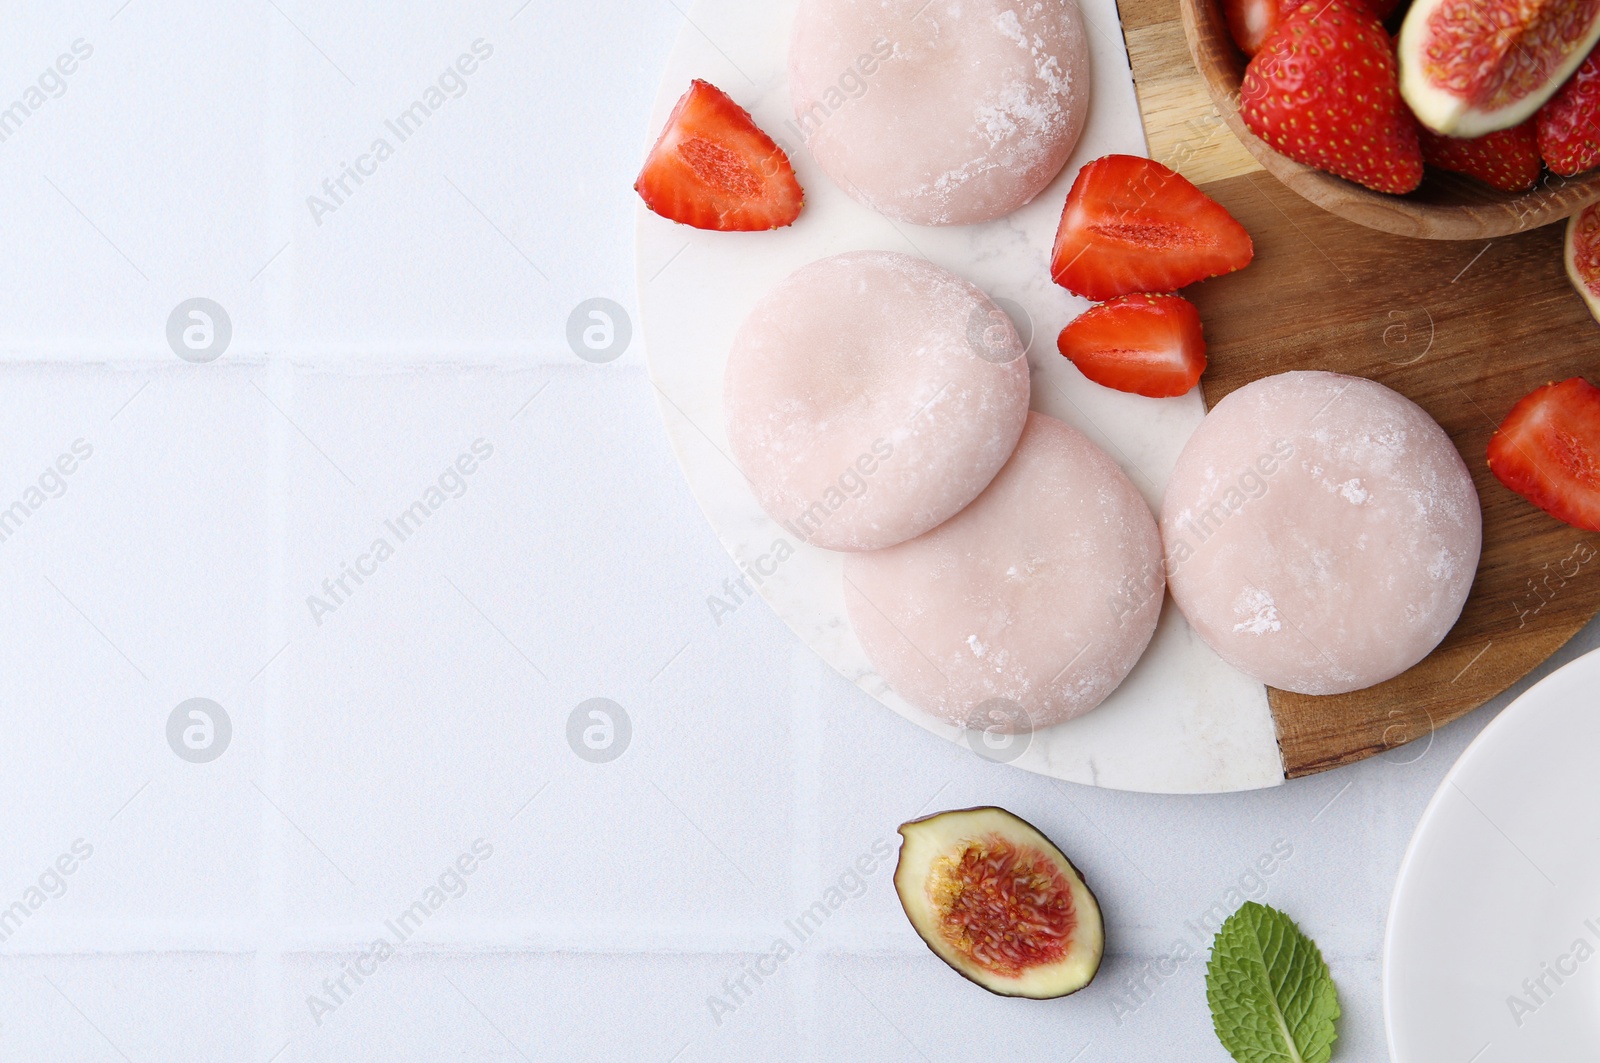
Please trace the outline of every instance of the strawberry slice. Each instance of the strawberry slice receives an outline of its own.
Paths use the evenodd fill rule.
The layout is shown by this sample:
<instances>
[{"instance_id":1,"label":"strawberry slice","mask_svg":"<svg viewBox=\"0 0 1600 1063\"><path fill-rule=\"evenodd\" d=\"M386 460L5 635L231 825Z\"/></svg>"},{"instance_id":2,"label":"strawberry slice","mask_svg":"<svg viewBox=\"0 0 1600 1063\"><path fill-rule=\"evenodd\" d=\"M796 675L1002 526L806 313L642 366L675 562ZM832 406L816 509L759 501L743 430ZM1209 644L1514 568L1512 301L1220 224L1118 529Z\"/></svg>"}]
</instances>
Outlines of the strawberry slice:
<instances>
[{"instance_id":1,"label":"strawberry slice","mask_svg":"<svg viewBox=\"0 0 1600 1063\"><path fill-rule=\"evenodd\" d=\"M1536 114L1538 147L1541 155L1554 174L1572 176L1600 165L1600 47L1591 52L1573 75Z\"/></svg>"},{"instance_id":2,"label":"strawberry slice","mask_svg":"<svg viewBox=\"0 0 1600 1063\"><path fill-rule=\"evenodd\" d=\"M1052 276L1056 283L1095 302L1140 292L1169 292L1194 282L1243 268L1254 256L1250 236L1227 211L1181 175L1153 160L1127 155L1107 155L1082 167L1067 197L1052 255Z\"/></svg>"},{"instance_id":3,"label":"strawberry slice","mask_svg":"<svg viewBox=\"0 0 1600 1063\"><path fill-rule=\"evenodd\" d=\"M1311 0L1289 16L1249 63L1241 87L1240 110L1247 127L1264 141L1289 158L1383 192L1406 194L1422 183L1423 165L1417 121L1400 96L1396 51L1381 22L1366 7L1348 0Z\"/></svg>"},{"instance_id":4,"label":"strawberry slice","mask_svg":"<svg viewBox=\"0 0 1600 1063\"><path fill-rule=\"evenodd\" d=\"M1600 531L1600 390L1578 376L1562 382L1545 385L1518 402L1492 438L1488 448L1488 466L1501 483L1561 521L1585 530Z\"/></svg>"},{"instance_id":5,"label":"strawberry slice","mask_svg":"<svg viewBox=\"0 0 1600 1063\"><path fill-rule=\"evenodd\" d=\"M1502 191L1519 192L1531 189L1538 181L1542 168L1536 120L1530 119L1520 125L1469 139L1446 137L1419 127L1420 141L1424 159L1427 163L1452 172L1468 175Z\"/></svg>"},{"instance_id":6,"label":"strawberry slice","mask_svg":"<svg viewBox=\"0 0 1600 1063\"><path fill-rule=\"evenodd\" d=\"M696 79L676 106L634 186L650 210L666 218L701 229L724 231L757 231L792 225L803 207L803 193L787 156L754 122L749 113L711 83Z\"/></svg>"},{"instance_id":7,"label":"strawberry slice","mask_svg":"<svg viewBox=\"0 0 1600 1063\"><path fill-rule=\"evenodd\" d=\"M1088 379L1109 388L1156 398L1182 396L1196 385L1207 364L1202 326L1197 308L1181 296L1166 294L1132 294L1093 307L1065 326L1058 339L1058 348Z\"/></svg>"}]
</instances>

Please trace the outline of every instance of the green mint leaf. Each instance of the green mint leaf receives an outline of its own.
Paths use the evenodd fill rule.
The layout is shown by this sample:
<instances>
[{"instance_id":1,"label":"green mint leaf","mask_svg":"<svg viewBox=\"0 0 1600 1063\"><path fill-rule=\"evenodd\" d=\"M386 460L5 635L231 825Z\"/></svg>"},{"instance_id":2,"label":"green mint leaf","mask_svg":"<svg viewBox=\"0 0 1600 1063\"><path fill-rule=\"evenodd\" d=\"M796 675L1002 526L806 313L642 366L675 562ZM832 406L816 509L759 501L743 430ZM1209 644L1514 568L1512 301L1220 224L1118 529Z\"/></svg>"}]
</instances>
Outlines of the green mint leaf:
<instances>
[{"instance_id":1,"label":"green mint leaf","mask_svg":"<svg viewBox=\"0 0 1600 1063\"><path fill-rule=\"evenodd\" d=\"M1319 949L1287 916L1273 908L1248 901L1217 932L1206 971L1207 995L1218 1040L1238 1063L1329 1063L1340 1011L1335 985Z\"/></svg>"}]
</instances>

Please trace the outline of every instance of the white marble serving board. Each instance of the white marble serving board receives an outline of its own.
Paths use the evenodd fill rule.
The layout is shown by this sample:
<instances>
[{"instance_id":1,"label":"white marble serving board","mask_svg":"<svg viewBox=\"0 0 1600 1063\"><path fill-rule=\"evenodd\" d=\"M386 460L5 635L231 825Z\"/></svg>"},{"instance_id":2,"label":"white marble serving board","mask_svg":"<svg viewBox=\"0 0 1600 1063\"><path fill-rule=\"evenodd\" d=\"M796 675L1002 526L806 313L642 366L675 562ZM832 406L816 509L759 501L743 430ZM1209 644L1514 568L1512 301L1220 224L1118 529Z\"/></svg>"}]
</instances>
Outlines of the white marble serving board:
<instances>
[{"instance_id":1,"label":"white marble serving board","mask_svg":"<svg viewBox=\"0 0 1600 1063\"><path fill-rule=\"evenodd\" d=\"M647 361L670 440L693 492L725 547L778 615L829 664L895 712L954 741L982 741L922 713L899 698L873 670L847 621L839 556L801 543L762 512L729 455L721 401L723 369L734 333L756 300L776 282L806 263L841 252L872 247L920 255L973 281L1005 304L1030 342L1034 408L1081 428L1116 459L1155 507L1177 455L1205 411L1198 390L1181 399L1153 400L1108 390L1086 380L1055 351L1054 336L1088 304L1051 282L1047 260L1065 194L1082 163L1111 152L1145 154L1146 146L1114 0L1079 0L1090 25L1094 86L1090 118L1076 152L1055 183L1028 206L992 224L932 229L893 222L852 201L815 166L793 128L786 78L788 33L798 0L753 5L744 0L700 0L690 11L657 95L652 131L657 131L693 77L705 78L730 93L789 153L808 198L800 221L784 231L748 234L709 233L673 224L640 207L635 228L639 299ZM1218 792L1268 787L1284 779L1265 687L1227 665L1197 638L1168 600L1153 643L1130 677L1101 707L1081 718L1031 736L1019 755L1016 748L988 755L1058 779L1145 792ZM723 592L730 606L745 592L732 585ZM780 541L795 554L775 565Z\"/></svg>"}]
</instances>

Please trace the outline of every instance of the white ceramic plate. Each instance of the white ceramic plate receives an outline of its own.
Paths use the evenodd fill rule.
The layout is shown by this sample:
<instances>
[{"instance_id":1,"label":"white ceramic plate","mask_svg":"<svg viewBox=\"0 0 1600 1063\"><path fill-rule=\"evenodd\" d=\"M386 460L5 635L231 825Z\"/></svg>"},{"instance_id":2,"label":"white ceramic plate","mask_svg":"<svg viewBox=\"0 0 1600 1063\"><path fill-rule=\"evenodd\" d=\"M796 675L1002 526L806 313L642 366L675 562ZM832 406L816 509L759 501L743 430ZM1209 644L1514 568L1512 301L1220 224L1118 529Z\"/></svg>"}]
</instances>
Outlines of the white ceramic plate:
<instances>
[{"instance_id":1,"label":"white ceramic plate","mask_svg":"<svg viewBox=\"0 0 1600 1063\"><path fill-rule=\"evenodd\" d=\"M1600 651L1594 651L1555 672L1521 696L1485 729L1452 768L1419 823L1401 868L1389 916L1384 956L1385 1009L1393 1063L1559 1063L1600 1060L1600 790L1595 781L1600 751Z\"/></svg>"},{"instance_id":2,"label":"white ceramic plate","mask_svg":"<svg viewBox=\"0 0 1600 1063\"><path fill-rule=\"evenodd\" d=\"M729 92L788 151L808 198L799 223L778 232L748 234L700 233L638 209L636 246L639 299L648 366L670 439L693 492L724 545L779 616L828 663L897 713L955 741L983 741L923 715L895 695L872 669L846 620L839 557L797 542L762 512L728 455L721 401L723 368L733 335L754 302L776 282L806 263L851 249L878 248L918 254L963 275L999 299L1032 339L1033 407L1076 425L1114 456L1155 507L1176 457L1205 411L1198 391L1181 399L1154 400L1110 391L1086 380L1055 351L1055 334L1088 304L1050 282L1047 262L1065 195L1082 163L1110 152L1145 154L1146 147L1114 0L1079 0L1089 23L1094 74L1092 111L1077 151L1055 183L1032 203L1005 219L975 227L927 228L893 223L850 200L812 163L794 129L786 84L787 42L797 1L702 0L690 9L658 93L652 130L657 132L693 77L703 77ZM1152 646L1126 682L1101 707L1079 719L1033 736L1025 746L985 752L1027 769L1076 782L1150 792L1216 792L1272 786L1284 779L1264 686L1226 665L1193 634L1169 602ZM796 555L775 565L780 540Z\"/></svg>"}]
</instances>

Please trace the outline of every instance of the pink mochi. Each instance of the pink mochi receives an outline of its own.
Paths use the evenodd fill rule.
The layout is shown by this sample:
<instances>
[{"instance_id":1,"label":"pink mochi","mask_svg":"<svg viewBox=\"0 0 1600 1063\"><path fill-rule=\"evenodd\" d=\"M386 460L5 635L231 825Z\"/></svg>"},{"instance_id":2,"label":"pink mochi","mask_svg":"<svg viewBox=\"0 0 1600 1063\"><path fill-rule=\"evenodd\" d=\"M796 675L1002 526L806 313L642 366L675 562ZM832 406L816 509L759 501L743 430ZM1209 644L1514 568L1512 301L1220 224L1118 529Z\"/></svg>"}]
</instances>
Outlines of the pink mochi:
<instances>
[{"instance_id":1,"label":"pink mochi","mask_svg":"<svg viewBox=\"0 0 1600 1063\"><path fill-rule=\"evenodd\" d=\"M891 546L926 532L956 514L983 490L1007 461L1022 431L1030 396L1030 374L1020 339L1006 314L969 282L926 261L895 252L863 251L834 256L801 268L761 299L738 331L724 375L724 409L733 456L766 512L799 539L830 550L859 551Z\"/></svg>"},{"instance_id":2,"label":"pink mochi","mask_svg":"<svg viewBox=\"0 0 1600 1063\"><path fill-rule=\"evenodd\" d=\"M1385 682L1419 662L1437 646L1458 619L1475 577L1482 543L1482 513L1471 475L1445 431L1418 405L1374 381L1325 372L1289 372L1256 381L1230 394L1211 411L1183 450L1166 490L1161 523L1171 594L1193 628L1226 662L1273 687L1314 696L1345 693Z\"/></svg>"},{"instance_id":3,"label":"pink mochi","mask_svg":"<svg viewBox=\"0 0 1600 1063\"><path fill-rule=\"evenodd\" d=\"M799 136L823 171L857 201L894 219L924 225L961 225L1000 218L1029 202L1053 180L1071 155L1087 118L1091 83L1089 50L1082 16L1072 0L802 0L791 42L789 84L796 119L777 133Z\"/></svg>"},{"instance_id":4,"label":"pink mochi","mask_svg":"<svg viewBox=\"0 0 1600 1063\"><path fill-rule=\"evenodd\" d=\"M979 498L951 520L917 539L886 550L848 556L844 565L845 596L853 629L877 672L908 702L941 719L971 728L1020 733L1048 727L1079 716L1100 704L1128 675L1153 636L1164 597L1160 541L1155 520L1142 496L1115 462L1076 429L1044 414L1031 413L1014 455Z\"/></svg>"}]
</instances>

